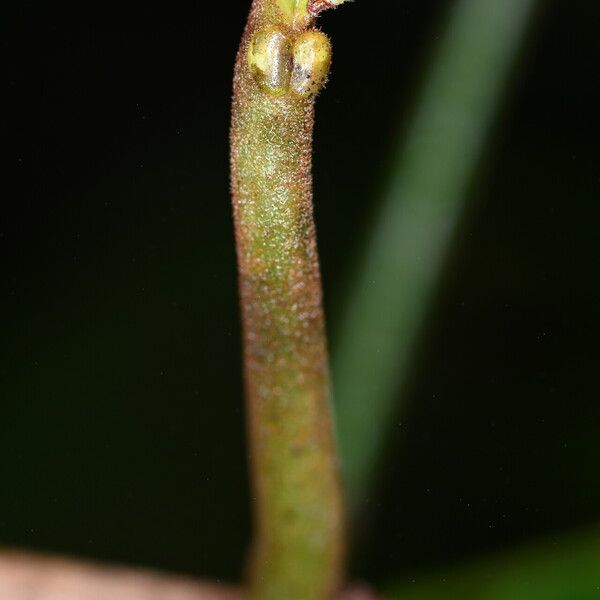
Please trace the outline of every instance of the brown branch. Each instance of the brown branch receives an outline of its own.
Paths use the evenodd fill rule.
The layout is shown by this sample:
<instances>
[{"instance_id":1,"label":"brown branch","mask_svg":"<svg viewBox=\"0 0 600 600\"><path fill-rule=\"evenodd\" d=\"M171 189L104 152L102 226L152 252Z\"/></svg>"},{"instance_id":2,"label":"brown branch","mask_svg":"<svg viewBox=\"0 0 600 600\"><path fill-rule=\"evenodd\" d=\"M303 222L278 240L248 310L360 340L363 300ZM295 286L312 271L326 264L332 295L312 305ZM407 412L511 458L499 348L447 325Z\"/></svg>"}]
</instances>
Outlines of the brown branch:
<instances>
[{"instance_id":1,"label":"brown branch","mask_svg":"<svg viewBox=\"0 0 600 600\"><path fill-rule=\"evenodd\" d=\"M62 559L29 555L15 552L0 552L0 600L241 600L241 594L233 588L198 582L184 578L170 577L156 573L129 568L107 567Z\"/></svg>"}]
</instances>

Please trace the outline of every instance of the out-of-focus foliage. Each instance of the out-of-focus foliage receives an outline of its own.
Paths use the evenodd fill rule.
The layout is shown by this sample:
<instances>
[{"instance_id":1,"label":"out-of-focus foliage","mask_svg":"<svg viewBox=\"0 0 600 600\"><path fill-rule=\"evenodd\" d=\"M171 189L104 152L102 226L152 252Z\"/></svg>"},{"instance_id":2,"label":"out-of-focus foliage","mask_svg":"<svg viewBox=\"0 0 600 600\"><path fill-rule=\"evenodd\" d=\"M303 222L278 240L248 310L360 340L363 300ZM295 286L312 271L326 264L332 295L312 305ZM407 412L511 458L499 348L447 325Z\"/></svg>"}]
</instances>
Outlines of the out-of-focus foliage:
<instances>
[{"instance_id":1,"label":"out-of-focus foliage","mask_svg":"<svg viewBox=\"0 0 600 600\"><path fill-rule=\"evenodd\" d=\"M466 565L450 567L439 573L429 573L413 577L411 581L390 590L390 596L400 600L595 600L600 597L600 531L590 531L582 534L568 536L564 535L495 557L482 560L476 560Z\"/></svg>"},{"instance_id":2,"label":"out-of-focus foliage","mask_svg":"<svg viewBox=\"0 0 600 600\"><path fill-rule=\"evenodd\" d=\"M483 152L487 135L504 94L507 77L539 0L457 0L453 7L405 140L398 142L378 216L369 235L369 242L349 294L334 346L333 366L338 427L345 478L352 507L356 510L365 500L394 415L398 413L398 389L403 389L414 352L417 335L422 331L425 317L467 200L467 191Z\"/></svg>"}]
</instances>

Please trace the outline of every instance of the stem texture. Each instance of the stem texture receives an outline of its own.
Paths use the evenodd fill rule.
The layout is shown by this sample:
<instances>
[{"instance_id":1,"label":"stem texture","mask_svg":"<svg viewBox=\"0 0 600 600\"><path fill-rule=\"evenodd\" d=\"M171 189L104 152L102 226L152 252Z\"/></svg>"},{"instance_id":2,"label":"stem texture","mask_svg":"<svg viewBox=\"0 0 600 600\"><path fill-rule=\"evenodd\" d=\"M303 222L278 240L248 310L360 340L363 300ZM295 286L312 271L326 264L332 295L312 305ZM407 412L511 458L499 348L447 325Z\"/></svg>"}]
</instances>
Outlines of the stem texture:
<instances>
[{"instance_id":1,"label":"stem texture","mask_svg":"<svg viewBox=\"0 0 600 600\"><path fill-rule=\"evenodd\" d=\"M341 579L343 518L330 411L330 393L321 286L312 203L311 165L314 99L293 94L271 95L259 87L248 66L248 47L258 32L276 26L292 38L310 26L312 20L288 13L274 0L255 0L236 62L231 137L232 193L240 284L248 426L254 500L255 536L251 568L251 594L255 599L302 600L328 598L337 590Z\"/></svg>"}]
</instances>

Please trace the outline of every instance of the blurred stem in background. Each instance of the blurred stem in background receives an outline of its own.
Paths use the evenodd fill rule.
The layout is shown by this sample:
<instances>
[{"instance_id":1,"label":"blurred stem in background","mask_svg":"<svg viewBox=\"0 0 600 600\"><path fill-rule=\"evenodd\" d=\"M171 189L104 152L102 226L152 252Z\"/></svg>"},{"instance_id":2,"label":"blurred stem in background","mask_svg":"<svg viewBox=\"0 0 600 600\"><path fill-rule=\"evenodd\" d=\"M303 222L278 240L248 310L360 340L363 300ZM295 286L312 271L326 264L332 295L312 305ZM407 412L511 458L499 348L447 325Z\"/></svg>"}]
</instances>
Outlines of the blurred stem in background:
<instances>
[{"instance_id":1,"label":"blurred stem in background","mask_svg":"<svg viewBox=\"0 0 600 600\"><path fill-rule=\"evenodd\" d=\"M457 598L500 600L591 600L600 597L600 530L590 531L531 544L524 548L439 573L434 576L426 574L423 578L411 577L412 583L391 587L390 597L405 600L453 600Z\"/></svg>"},{"instance_id":2,"label":"blurred stem in background","mask_svg":"<svg viewBox=\"0 0 600 600\"><path fill-rule=\"evenodd\" d=\"M391 175L362 261L359 265L334 339L333 354L333 372L338 431L349 499L353 512L359 509L369 488L381 449L397 406L398 393L405 382L417 336L420 331L446 256L464 208L468 190L502 97L510 70L514 62L538 0L456 0L443 37L434 57L431 73L425 82L406 140L397 146Z\"/></svg>"}]
</instances>

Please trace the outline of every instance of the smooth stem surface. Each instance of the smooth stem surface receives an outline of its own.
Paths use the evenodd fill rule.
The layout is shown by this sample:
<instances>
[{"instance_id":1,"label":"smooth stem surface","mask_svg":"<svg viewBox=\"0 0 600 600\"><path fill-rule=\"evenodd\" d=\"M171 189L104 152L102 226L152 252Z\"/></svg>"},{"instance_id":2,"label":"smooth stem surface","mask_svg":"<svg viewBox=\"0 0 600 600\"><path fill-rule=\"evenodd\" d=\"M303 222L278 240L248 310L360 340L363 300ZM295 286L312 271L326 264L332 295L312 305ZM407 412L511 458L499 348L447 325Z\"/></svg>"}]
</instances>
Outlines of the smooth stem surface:
<instances>
[{"instance_id":1,"label":"smooth stem surface","mask_svg":"<svg viewBox=\"0 0 600 600\"><path fill-rule=\"evenodd\" d=\"M434 58L432 72L426 81L406 141L398 145L393 172L367 247L348 296L346 308L336 329L339 333L335 341L333 370L339 437L349 498L353 511L358 510L368 493L377 462L398 406L398 390L402 391L415 342L422 325L447 253L467 198L467 190L483 150L487 135L501 99L509 71L519 48L537 0L457 0Z\"/></svg>"},{"instance_id":2,"label":"smooth stem surface","mask_svg":"<svg viewBox=\"0 0 600 600\"><path fill-rule=\"evenodd\" d=\"M275 97L260 89L248 67L248 46L258 32L275 26L292 37L311 24L306 15L281 10L286 0L255 0L236 63L231 137L232 189L240 283L249 441L254 497L255 539L252 558L250 587L252 598L280 600L316 600L330 598L341 582L343 539L342 505L330 414L330 394L321 287L312 204L311 165L314 99L287 93Z\"/></svg>"}]
</instances>

